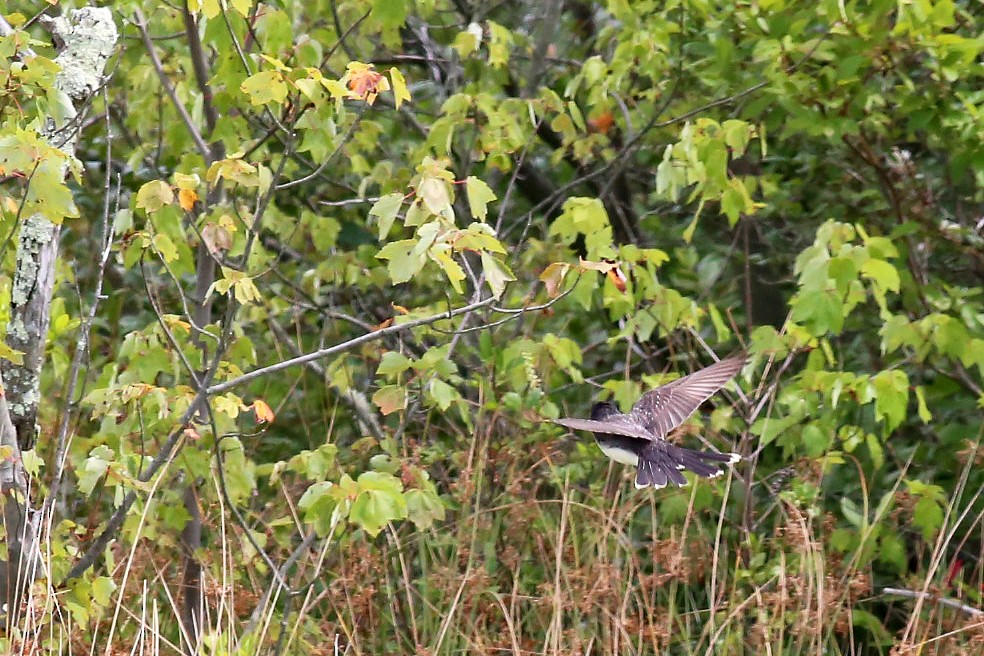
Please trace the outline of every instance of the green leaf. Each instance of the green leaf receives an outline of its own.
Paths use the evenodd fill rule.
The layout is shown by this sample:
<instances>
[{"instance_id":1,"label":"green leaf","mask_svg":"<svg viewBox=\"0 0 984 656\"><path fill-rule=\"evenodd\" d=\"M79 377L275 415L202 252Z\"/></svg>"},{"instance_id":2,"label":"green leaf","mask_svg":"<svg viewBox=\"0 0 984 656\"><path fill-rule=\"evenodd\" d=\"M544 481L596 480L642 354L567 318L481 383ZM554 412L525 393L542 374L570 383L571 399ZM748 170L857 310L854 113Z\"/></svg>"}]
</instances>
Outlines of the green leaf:
<instances>
[{"instance_id":1,"label":"green leaf","mask_svg":"<svg viewBox=\"0 0 984 656\"><path fill-rule=\"evenodd\" d=\"M846 496L840 496L840 502L841 512L846 520L856 528L861 529L867 525L867 520L863 515L861 510L853 500Z\"/></svg>"},{"instance_id":2,"label":"green leaf","mask_svg":"<svg viewBox=\"0 0 984 656\"><path fill-rule=\"evenodd\" d=\"M168 235L163 233L159 233L154 236L152 240L153 247L161 256L164 261L169 263L177 260L179 256L177 248L174 243Z\"/></svg>"},{"instance_id":3,"label":"green leaf","mask_svg":"<svg viewBox=\"0 0 984 656\"><path fill-rule=\"evenodd\" d=\"M617 255L613 246L612 228L602 202L597 198L573 197L565 201L562 213L550 224L549 235L559 235L565 244L573 244L579 235L584 235L587 259L592 260L612 259Z\"/></svg>"},{"instance_id":4,"label":"green leaf","mask_svg":"<svg viewBox=\"0 0 984 656\"><path fill-rule=\"evenodd\" d=\"M112 593L117 589L117 585L112 578L104 576L98 576L93 579L91 588L93 601L99 606L104 607L108 606L110 602Z\"/></svg>"},{"instance_id":5,"label":"green leaf","mask_svg":"<svg viewBox=\"0 0 984 656\"><path fill-rule=\"evenodd\" d=\"M164 181L160 180L154 180L143 185L139 188L136 198L136 208L143 209L148 213L156 212L166 205L170 205L174 200L174 193L172 187Z\"/></svg>"},{"instance_id":6,"label":"green leaf","mask_svg":"<svg viewBox=\"0 0 984 656\"><path fill-rule=\"evenodd\" d=\"M442 380L435 378L430 381L428 389L428 396L435 401L442 411L446 411L455 400L460 398L460 394L450 385Z\"/></svg>"},{"instance_id":7,"label":"green leaf","mask_svg":"<svg viewBox=\"0 0 984 656\"><path fill-rule=\"evenodd\" d=\"M751 433L760 437L760 445L763 446L771 442L788 429L795 425L804 417L806 412L805 403L800 403L792 407L787 416L780 418L772 417L760 418L754 422L750 429Z\"/></svg>"},{"instance_id":8,"label":"green leaf","mask_svg":"<svg viewBox=\"0 0 984 656\"><path fill-rule=\"evenodd\" d=\"M715 304L709 303L707 307L710 316L715 330L715 335L718 342L725 342L729 340L731 336L731 331L725 322L720 312Z\"/></svg>"},{"instance_id":9,"label":"green leaf","mask_svg":"<svg viewBox=\"0 0 984 656\"><path fill-rule=\"evenodd\" d=\"M408 517L418 529L425 529L431 527L435 521L443 521L445 517L445 506L435 491L431 489L410 489L405 494Z\"/></svg>"},{"instance_id":10,"label":"green leaf","mask_svg":"<svg viewBox=\"0 0 984 656\"><path fill-rule=\"evenodd\" d=\"M917 412L920 419L924 424L928 424L932 419L932 415L927 406L925 396L924 387L920 385L915 387L915 392L917 403Z\"/></svg>"},{"instance_id":11,"label":"green leaf","mask_svg":"<svg viewBox=\"0 0 984 656\"><path fill-rule=\"evenodd\" d=\"M358 477L359 494L353 504L349 514L350 520L360 526L370 535L375 537L389 522L407 517L407 502L402 492L404 484L392 474L381 472L365 472Z\"/></svg>"},{"instance_id":12,"label":"green leaf","mask_svg":"<svg viewBox=\"0 0 984 656\"><path fill-rule=\"evenodd\" d=\"M288 88L282 72L275 70L267 70L255 74L247 78L240 84L240 90L248 96L252 105L256 106L270 103L281 104L286 100L288 93Z\"/></svg>"},{"instance_id":13,"label":"green leaf","mask_svg":"<svg viewBox=\"0 0 984 656\"><path fill-rule=\"evenodd\" d=\"M262 190L264 186L264 177L270 175L268 171L263 171L263 167L258 167L237 157L232 157L217 161L210 166L206 174L206 180L214 184L223 177L246 187L258 187Z\"/></svg>"},{"instance_id":14,"label":"green leaf","mask_svg":"<svg viewBox=\"0 0 984 656\"><path fill-rule=\"evenodd\" d=\"M814 336L822 336L828 333L838 334L843 327L845 317L842 303L834 290L820 290L801 293L793 300L793 320L807 324Z\"/></svg>"},{"instance_id":15,"label":"green leaf","mask_svg":"<svg viewBox=\"0 0 984 656\"><path fill-rule=\"evenodd\" d=\"M404 355L395 351L388 351L383 354L379 365L376 371L378 375L383 375L392 376L400 373L410 368L412 361Z\"/></svg>"},{"instance_id":16,"label":"green leaf","mask_svg":"<svg viewBox=\"0 0 984 656\"><path fill-rule=\"evenodd\" d=\"M466 278L466 274L462 268L446 251L442 251L432 248L430 252L431 257L441 268L445 273L454 290L459 293L463 293L463 288L461 284Z\"/></svg>"},{"instance_id":17,"label":"green leaf","mask_svg":"<svg viewBox=\"0 0 984 656\"><path fill-rule=\"evenodd\" d=\"M405 409L407 401L406 391L404 387L396 385L389 385L381 388L375 392L372 398L373 403L378 407L383 415L387 415Z\"/></svg>"},{"instance_id":18,"label":"green leaf","mask_svg":"<svg viewBox=\"0 0 984 656\"><path fill-rule=\"evenodd\" d=\"M855 605L848 610L853 625L864 629L871 633L875 643L885 646L890 645L894 642L892 635L885 627L883 620L869 612L859 608Z\"/></svg>"},{"instance_id":19,"label":"green leaf","mask_svg":"<svg viewBox=\"0 0 984 656\"><path fill-rule=\"evenodd\" d=\"M481 258L484 273L488 284L492 291L494 297L497 299L501 298L507 282L517 280L507 266L490 255L482 251Z\"/></svg>"},{"instance_id":20,"label":"green leaf","mask_svg":"<svg viewBox=\"0 0 984 656\"><path fill-rule=\"evenodd\" d=\"M890 532L886 532L881 537L879 541L879 548L877 551L877 558L879 562L894 566L895 570L899 572L905 571L907 566L907 550L904 543L897 534Z\"/></svg>"},{"instance_id":21,"label":"green leaf","mask_svg":"<svg viewBox=\"0 0 984 656\"><path fill-rule=\"evenodd\" d=\"M0 339L0 358L7 360L17 365L23 365L23 352L17 350L12 348Z\"/></svg>"},{"instance_id":22,"label":"green leaf","mask_svg":"<svg viewBox=\"0 0 984 656\"><path fill-rule=\"evenodd\" d=\"M398 28L402 26L406 20L408 9L406 0L372 0L370 18L382 27L389 29Z\"/></svg>"},{"instance_id":23,"label":"green leaf","mask_svg":"<svg viewBox=\"0 0 984 656\"><path fill-rule=\"evenodd\" d=\"M922 531L923 538L928 542L932 542L936 533L943 524L944 513L939 500L932 495L928 494L921 496L914 506L912 518L913 524Z\"/></svg>"},{"instance_id":24,"label":"green leaf","mask_svg":"<svg viewBox=\"0 0 984 656\"><path fill-rule=\"evenodd\" d=\"M816 424L811 423L804 427L801 434L801 439L807 456L812 457L818 457L830 448L833 436L829 430L825 430Z\"/></svg>"},{"instance_id":25,"label":"green leaf","mask_svg":"<svg viewBox=\"0 0 984 656\"><path fill-rule=\"evenodd\" d=\"M484 222L487 216L487 204L497 198L495 194L489 186L482 180L473 176L469 176L466 180L466 189L469 206L471 210L472 217Z\"/></svg>"},{"instance_id":26,"label":"green leaf","mask_svg":"<svg viewBox=\"0 0 984 656\"><path fill-rule=\"evenodd\" d=\"M256 488L255 470L253 464L246 458L243 446L239 439L234 437L226 437L221 443L223 458L225 481L230 498L234 503L241 502L251 497Z\"/></svg>"},{"instance_id":27,"label":"green leaf","mask_svg":"<svg viewBox=\"0 0 984 656\"><path fill-rule=\"evenodd\" d=\"M453 43L452 47L457 51L460 58L465 59L474 52L478 50L483 35L482 30L476 23L472 23L469 28L457 34ZM472 26L478 28L473 30Z\"/></svg>"},{"instance_id":28,"label":"green leaf","mask_svg":"<svg viewBox=\"0 0 984 656\"><path fill-rule=\"evenodd\" d=\"M49 157L40 161L32 176L25 200L25 213L38 212L53 223L59 224L66 218L74 218L79 216L79 211L75 204L72 192L65 182L63 169L64 157Z\"/></svg>"},{"instance_id":29,"label":"green leaf","mask_svg":"<svg viewBox=\"0 0 984 656\"><path fill-rule=\"evenodd\" d=\"M875 415L885 422L886 430L890 432L900 425L905 418L909 391L909 380L904 371L896 369L880 372L872 377L870 381L875 391Z\"/></svg>"},{"instance_id":30,"label":"green leaf","mask_svg":"<svg viewBox=\"0 0 984 656\"><path fill-rule=\"evenodd\" d=\"M338 485L328 481L312 484L304 493L298 503L298 507L304 514L304 521L312 525L315 531L319 536L323 537L331 531L334 523L345 515L345 504L340 502L356 496L355 483L348 475L343 475Z\"/></svg>"},{"instance_id":31,"label":"green leaf","mask_svg":"<svg viewBox=\"0 0 984 656\"><path fill-rule=\"evenodd\" d=\"M369 212L369 216L374 216L378 218L378 223L379 239L383 240L389 232L396 218L404 200L403 194L397 192L385 195L375 202Z\"/></svg>"},{"instance_id":32,"label":"green leaf","mask_svg":"<svg viewBox=\"0 0 984 656\"><path fill-rule=\"evenodd\" d=\"M415 253L416 240L400 240L386 245L377 253L376 258L389 260L388 269L390 277L394 284L399 284L408 281L421 270L426 261L426 255Z\"/></svg>"},{"instance_id":33,"label":"green leaf","mask_svg":"<svg viewBox=\"0 0 984 656\"><path fill-rule=\"evenodd\" d=\"M102 445L93 449L84 464L78 482L79 490L85 495L91 494L95 486L106 473L114 456L113 451L104 445Z\"/></svg>"},{"instance_id":34,"label":"green leaf","mask_svg":"<svg viewBox=\"0 0 984 656\"><path fill-rule=\"evenodd\" d=\"M864 262L861 267L861 272L864 277L874 280L883 290L895 292L899 292L900 288L900 278L897 269L890 263L884 260L872 258Z\"/></svg>"}]
</instances>

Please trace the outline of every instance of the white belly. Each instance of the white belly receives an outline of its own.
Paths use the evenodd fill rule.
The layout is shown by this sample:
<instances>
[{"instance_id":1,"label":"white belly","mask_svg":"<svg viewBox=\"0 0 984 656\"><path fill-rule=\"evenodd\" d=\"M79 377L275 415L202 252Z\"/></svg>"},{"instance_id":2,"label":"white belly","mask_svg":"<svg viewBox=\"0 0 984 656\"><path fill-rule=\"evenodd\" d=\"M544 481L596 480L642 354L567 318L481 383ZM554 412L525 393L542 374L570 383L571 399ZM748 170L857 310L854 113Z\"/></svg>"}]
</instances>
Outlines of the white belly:
<instances>
[{"instance_id":1,"label":"white belly","mask_svg":"<svg viewBox=\"0 0 984 656\"><path fill-rule=\"evenodd\" d=\"M599 443L599 446L605 455L611 459L619 463L628 465L637 466L638 464L638 456L633 452L616 447Z\"/></svg>"}]
</instances>

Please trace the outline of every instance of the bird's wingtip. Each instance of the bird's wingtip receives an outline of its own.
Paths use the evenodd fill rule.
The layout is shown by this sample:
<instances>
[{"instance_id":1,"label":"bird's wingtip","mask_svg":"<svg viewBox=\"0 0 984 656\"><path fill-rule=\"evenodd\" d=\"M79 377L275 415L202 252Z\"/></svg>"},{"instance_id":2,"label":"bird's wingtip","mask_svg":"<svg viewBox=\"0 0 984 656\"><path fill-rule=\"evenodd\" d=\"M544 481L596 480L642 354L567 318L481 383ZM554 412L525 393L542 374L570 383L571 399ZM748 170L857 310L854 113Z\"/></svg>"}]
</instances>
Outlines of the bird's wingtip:
<instances>
[{"instance_id":1,"label":"bird's wingtip","mask_svg":"<svg viewBox=\"0 0 984 656\"><path fill-rule=\"evenodd\" d=\"M729 455L730 457L730 464L734 464L742 460L742 458L740 454L731 452Z\"/></svg>"}]
</instances>

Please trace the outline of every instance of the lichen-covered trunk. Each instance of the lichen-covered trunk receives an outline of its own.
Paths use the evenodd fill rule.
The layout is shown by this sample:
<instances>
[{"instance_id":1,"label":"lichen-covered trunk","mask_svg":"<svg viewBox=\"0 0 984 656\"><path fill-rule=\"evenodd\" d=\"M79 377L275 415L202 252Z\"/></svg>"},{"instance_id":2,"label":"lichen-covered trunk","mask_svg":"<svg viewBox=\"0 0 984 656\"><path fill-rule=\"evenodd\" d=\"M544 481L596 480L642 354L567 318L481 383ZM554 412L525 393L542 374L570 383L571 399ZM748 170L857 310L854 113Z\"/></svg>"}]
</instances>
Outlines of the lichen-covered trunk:
<instances>
[{"instance_id":1,"label":"lichen-covered trunk","mask_svg":"<svg viewBox=\"0 0 984 656\"><path fill-rule=\"evenodd\" d=\"M10 315L6 333L6 344L24 354L21 365L5 360L0 368L0 442L6 452L0 462L0 488L3 494L3 527L6 532L6 555L0 562L0 588L5 606L4 623L10 626L16 622L21 600L28 584L35 578L38 561L38 531L30 506L29 485L20 453L33 447L37 437L36 420L41 399L40 378L43 365L58 251L59 226L39 213L25 218L19 234L15 273L12 285ZM48 119L42 136L48 143L74 156L79 110L101 84L105 63L115 48L118 34L109 9L85 7L46 22L59 51L56 61L61 69L56 78L55 89L72 100L73 105L63 108L63 116Z\"/></svg>"}]
</instances>

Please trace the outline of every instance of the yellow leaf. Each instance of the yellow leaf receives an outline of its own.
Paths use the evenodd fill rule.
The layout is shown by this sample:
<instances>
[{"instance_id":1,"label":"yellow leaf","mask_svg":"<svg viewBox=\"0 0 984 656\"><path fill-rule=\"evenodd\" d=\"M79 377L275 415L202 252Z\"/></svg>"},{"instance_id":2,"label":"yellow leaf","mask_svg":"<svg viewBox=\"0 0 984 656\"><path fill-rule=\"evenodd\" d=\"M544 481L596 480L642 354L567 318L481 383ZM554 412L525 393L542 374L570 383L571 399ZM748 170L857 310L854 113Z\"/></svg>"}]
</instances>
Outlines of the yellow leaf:
<instances>
[{"instance_id":1,"label":"yellow leaf","mask_svg":"<svg viewBox=\"0 0 984 656\"><path fill-rule=\"evenodd\" d=\"M390 69L390 77L392 81L396 109L399 109L403 101L411 101L411 96L407 87L406 80L400 71L394 67Z\"/></svg>"},{"instance_id":2,"label":"yellow leaf","mask_svg":"<svg viewBox=\"0 0 984 656\"><path fill-rule=\"evenodd\" d=\"M231 3L234 9L244 17L248 17L252 6L252 0L231 0Z\"/></svg>"},{"instance_id":3,"label":"yellow leaf","mask_svg":"<svg viewBox=\"0 0 984 656\"><path fill-rule=\"evenodd\" d=\"M165 182L161 180L156 180L143 184L138 191L136 199L136 207L144 210L150 214L159 210L163 207L172 203L174 199L173 189Z\"/></svg>"},{"instance_id":4,"label":"yellow leaf","mask_svg":"<svg viewBox=\"0 0 984 656\"><path fill-rule=\"evenodd\" d=\"M201 180L198 174L185 174L177 172L173 175L174 181L174 185L180 189L188 189L193 190L197 188L201 181Z\"/></svg>"},{"instance_id":5,"label":"yellow leaf","mask_svg":"<svg viewBox=\"0 0 984 656\"><path fill-rule=\"evenodd\" d=\"M451 209L451 200L447 185L443 180L433 177L425 177L417 187L417 191L428 210L435 215L445 215L449 211L452 215L448 218L453 218L453 209Z\"/></svg>"}]
</instances>

